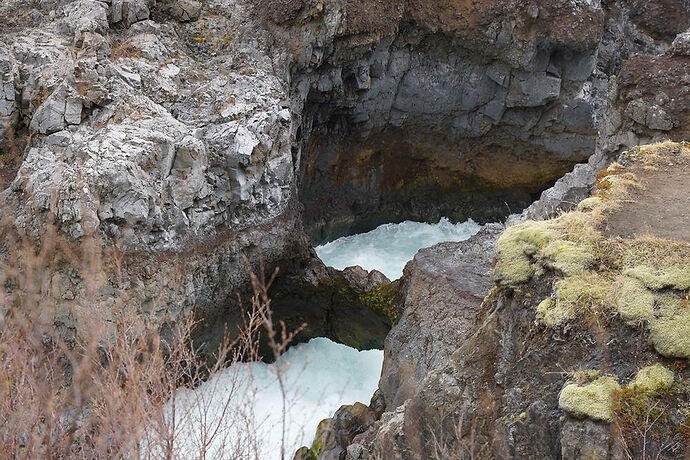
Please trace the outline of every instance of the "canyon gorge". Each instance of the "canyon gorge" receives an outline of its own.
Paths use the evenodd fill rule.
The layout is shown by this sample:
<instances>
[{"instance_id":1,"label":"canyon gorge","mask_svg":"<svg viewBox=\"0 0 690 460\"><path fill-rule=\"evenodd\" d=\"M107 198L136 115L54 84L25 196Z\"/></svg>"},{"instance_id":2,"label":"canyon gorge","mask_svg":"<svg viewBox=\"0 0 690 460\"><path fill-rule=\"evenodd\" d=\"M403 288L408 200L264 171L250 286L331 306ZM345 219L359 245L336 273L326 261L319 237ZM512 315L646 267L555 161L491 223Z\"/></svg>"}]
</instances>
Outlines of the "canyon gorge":
<instances>
[{"instance_id":1,"label":"canyon gorge","mask_svg":"<svg viewBox=\"0 0 690 460\"><path fill-rule=\"evenodd\" d=\"M688 458L689 439L690 269L690 3L686 0L358 0L7 0L0 3L0 127L2 261L18 273L37 269L19 248L58 245L40 270L47 281L42 300L55 306L55 328L77 335L88 317L109 326L121 305L153 318L162 331L192 314L198 320L193 339L208 356L243 324L241 299L251 295L250 271L278 274L270 290L273 317L297 333L295 344L322 337L362 350L384 349L383 371L373 400L343 407L319 426L314 443L297 452L297 459L537 458L639 458L609 409L593 413L601 387L625 388L648 375L664 374L665 431L651 443L662 458ZM452 224L473 220L477 235L420 249L396 280L377 270L327 266L315 250L340 238L407 221L437 223L444 217ZM93 263L82 247L98 248ZM260 353L271 359L264 334ZM81 265L64 256L79 251Z\"/></svg>"}]
</instances>

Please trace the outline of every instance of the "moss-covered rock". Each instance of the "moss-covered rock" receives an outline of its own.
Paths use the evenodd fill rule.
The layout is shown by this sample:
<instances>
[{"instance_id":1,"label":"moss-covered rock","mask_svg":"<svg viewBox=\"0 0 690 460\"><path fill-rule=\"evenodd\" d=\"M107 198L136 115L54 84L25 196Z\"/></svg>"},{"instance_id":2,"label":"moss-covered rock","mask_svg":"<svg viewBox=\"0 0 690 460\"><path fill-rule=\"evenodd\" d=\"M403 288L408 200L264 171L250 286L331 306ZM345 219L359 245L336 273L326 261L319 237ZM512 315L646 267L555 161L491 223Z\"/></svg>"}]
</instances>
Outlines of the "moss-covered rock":
<instances>
[{"instance_id":1,"label":"moss-covered rock","mask_svg":"<svg viewBox=\"0 0 690 460\"><path fill-rule=\"evenodd\" d=\"M546 259L545 263L548 267L556 270L566 276L571 276L580 273L593 265L595 258L593 250L587 244L579 244L564 240L559 240L551 242L544 250L543 254Z\"/></svg>"},{"instance_id":2,"label":"moss-covered rock","mask_svg":"<svg viewBox=\"0 0 690 460\"><path fill-rule=\"evenodd\" d=\"M498 259L494 272L494 279L498 284L514 287L527 281L533 276L534 272L532 257L548 244L550 240L557 235L542 222L534 222L530 221L519 226L508 228L497 242Z\"/></svg>"},{"instance_id":3,"label":"moss-covered rock","mask_svg":"<svg viewBox=\"0 0 690 460\"><path fill-rule=\"evenodd\" d=\"M394 327L397 323L397 309L395 304L395 300L397 293L396 285L392 284L388 284L375 287L365 292L360 292L358 296L361 303L366 307L381 315L385 316L389 319Z\"/></svg>"},{"instance_id":4,"label":"moss-covered rock","mask_svg":"<svg viewBox=\"0 0 690 460\"><path fill-rule=\"evenodd\" d=\"M604 320L616 311L628 327L649 329L649 341L658 352L667 357L690 358L690 303L687 298L690 287L690 248L686 242L646 234L620 238L617 233L609 234L609 217L632 199L634 194L649 187L644 181L644 171L647 166L671 161L667 156L678 150L689 150L669 142L642 147L629 155L626 166L615 164L598 174L597 194L579 204L578 209L544 222L528 222L508 229L499 240L494 278L498 286L515 290L526 288L528 282L550 279L553 287L548 297L536 306L537 319L548 327L557 327L564 323L598 315ZM643 164L634 169L635 161Z\"/></svg>"},{"instance_id":5,"label":"moss-covered rock","mask_svg":"<svg viewBox=\"0 0 690 460\"><path fill-rule=\"evenodd\" d=\"M647 265L643 265L625 270L626 275L636 278L648 288L656 291L668 288L679 290L686 290L690 289L690 265L680 265L656 267Z\"/></svg>"},{"instance_id":6,"label":"moss-covered rock","mask_svg":"<svg viewBox=\"0 0 690 460\"><path fill-rule=\"evenodd\" d=\"M670 370L658 363L646 367L640 370L633 381L627 386L636 387L641 390L647 392L658 392L659 390L668 389L673 385L675 376L674 372Z\"/></svg>"},{"instance_id":7,"label":"moss-covered rock","mask_svg":"<svg viewBox=\"0 0 690 460\"><path fill-rule=\"evenodd\" d=\"M589 211L593 210L602 205L603 200L599 196L594 196L585 199L580 202L577 207L577 211Z\"/></svg>"},{"instance_id":8,"label":"moss-covered rock","mask_svg":"<svg viewBox=\"0 0 690 460\"><path fill-rule=\"evenodd\" d=\"M558 308L555 300L551 298L547 298L540 303L537 308L537 316L540 321L548 326L553 327L559 324L568 317L568 312L562 310Z\"/></svg>"},{"instance_id":9,"label":"moss-covered rock","mask_svg":"<svg viewBox=\"0 0 690 460\"><path fill-rule=\"evenodd\" d=\"M611 422L613 418L612 401L612 396L614 392L621 389L615 377L606 377L600 377L587 385L580 385L576 383L572 383L563 388L559 397L559 407L570 415L577 418L588 418L601 421Z\"/></svg>"},{"instance_id":10,"label":"moss-covered rock","mask_svg":"<svg viewBox=\"0 0 690 460\"><path fill-rule=\"evenodd\" d=\"M613 287L610 281L595 272L585 272L574 276L567 277L556 282L555 287L555 304L545 317L545 323L550 326L555 326L581 312L594 311L600 311L606 308L613 296Z\"/></svg>"},{"instance_id":11,"label":"moss-covered rock","mask_svg":"<svg viewBox=\"0 0 690 460\"><path fill-rule=\"evenodd\" d=\"M311 447L304 446L299 449L294 456L294 460L316 460L326 453L337 448L332 418L328 418L323 420L319 423L315 437Z\"/></svg>"},{"instance_id":12,"label":"moss-covered rock","mask_svg":"<svg viewBox=\"0 0 690 460\"><path fill-rule=\"evenodd\" d=\"M654 306L655 298L652 292L645 288L644 284L635 278L625 277L620 282L620 286L616 300L616 306L621 317L626 324L630 326L638 325L640 321L652 319L654 314Z\"/></svg>"},{"instance_id":13,"label":"moss-covered rock","mask_svg":"<svg viewBox=\"0 0 690 460\"><path fill-rule=\"evenodd\" d=\"M690 358L690 308L686 312L662 318L656 319L650 323L650 333L649 340L660 355L672 358Z\"/></svg>"}]
</instances>

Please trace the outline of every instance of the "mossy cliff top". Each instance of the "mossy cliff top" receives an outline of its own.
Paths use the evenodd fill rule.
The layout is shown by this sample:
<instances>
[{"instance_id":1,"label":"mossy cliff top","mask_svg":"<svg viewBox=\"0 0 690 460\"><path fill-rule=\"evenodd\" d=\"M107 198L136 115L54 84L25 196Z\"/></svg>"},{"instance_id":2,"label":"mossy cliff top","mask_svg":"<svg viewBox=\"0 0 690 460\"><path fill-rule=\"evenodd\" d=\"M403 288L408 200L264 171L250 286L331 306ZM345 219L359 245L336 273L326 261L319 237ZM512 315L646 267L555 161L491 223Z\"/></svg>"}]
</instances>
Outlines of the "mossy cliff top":
<instances>
[{"instance_id":1,"label":"mossy cliff top","mask_svg":"<svg viewBox=\"0 0 690 460\"><path fill-rule=\"evenodd\" d=\"M657 362L639 370L635 376L627 385L621 387L616 376L602 376L599 370L586 370L573 373L571 380L561 391L558 402L560 408L575 418L587 418L598 421L611 422L616 416L621 417L620 399L624 398L631 399L637 399L636 403L646 405L652 404L651 399L662 395L678 393L670 391L675 384L675 373ZM677 406L687 406L686 402Z\"/></svg>"},{"instance_id":2,"label":"mossy cliff top","mask_svg":"<svg viewBox=\"0 0 690 460\"><path fill-rule=\"evenodd\" d=\"M531 284L547 281L553 286L549 295L537 301L537 319L548 328L558 328L566 324L594 318L618 315L629 328L645 328L650 343L659 354L669 358L690 358L690 227L683 227L690 205L686 180L690 173L690 144L666 142L636 148L627 153L620 162L599 173L596 191L574 210L547 221L537 222L530 221L507 229L498 242L494 278L499 288L529 292Z\"/></svg>"}]
</instances>

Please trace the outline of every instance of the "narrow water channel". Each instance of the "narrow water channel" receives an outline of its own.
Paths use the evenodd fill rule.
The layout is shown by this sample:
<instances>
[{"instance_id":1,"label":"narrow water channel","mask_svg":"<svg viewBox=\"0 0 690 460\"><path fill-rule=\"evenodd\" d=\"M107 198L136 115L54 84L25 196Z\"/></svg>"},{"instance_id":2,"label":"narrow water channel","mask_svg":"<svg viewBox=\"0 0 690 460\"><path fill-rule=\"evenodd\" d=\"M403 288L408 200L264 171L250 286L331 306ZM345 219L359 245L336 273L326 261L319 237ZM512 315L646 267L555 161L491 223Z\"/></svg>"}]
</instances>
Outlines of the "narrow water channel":
<instances>
[{"instance_id":1,"label":"narrow water channel","mask_svg":"<svg viewBox=\"0 0 690 460\"><path fill-rule=\"evenodd\" d=\"M370 232L341 238L316 248L318 254L325 264L338 269L343 269L349 266L359 265L368 271L376 269L392 280L400 278L407 262L412 259L419 249L432 246L440 242L457 241L464 241L479 231L480 225L471 220L461 223L454 224L444 217L437 224L432 224L408 221L397 224L384 224Z\"/></svg>"},{"instance_id":2,"label":"narrow water channel","mask_svg":"<svg viewBox=\"0 0 690 460\"><path fill-rule=\"evenodd\" d=\"M236 364L210 379L195 390L180 390L176 413L185 414L179 429L182 450L187 445L190 452L198 452L199 425L214 426L213 421L224 417L220 434L216 436L209 453L236 452L243 458L245 452L258 459L277 460L281 458L281 438L285 439L285 458L289 460L301 445L311 445L318 422L329 417L343 404L352 404L357 401L368 403L378 385L383 359L383 350L360 351L324 338L316 338L304 344L290 348L276 364L254 363ZM481 227L473 221L454 224L443 218L438 224L410 222L383 225L368 233L344 237L316 248L318 254L326 264L340 269L357 264L368 270L377 269L393 280L401 277L404 266L419 249L446 241L462 241L475 234ZM278 377L279 372L286 389L286 410L283 415L283 398Z\"/></svg>"}]
</instances>

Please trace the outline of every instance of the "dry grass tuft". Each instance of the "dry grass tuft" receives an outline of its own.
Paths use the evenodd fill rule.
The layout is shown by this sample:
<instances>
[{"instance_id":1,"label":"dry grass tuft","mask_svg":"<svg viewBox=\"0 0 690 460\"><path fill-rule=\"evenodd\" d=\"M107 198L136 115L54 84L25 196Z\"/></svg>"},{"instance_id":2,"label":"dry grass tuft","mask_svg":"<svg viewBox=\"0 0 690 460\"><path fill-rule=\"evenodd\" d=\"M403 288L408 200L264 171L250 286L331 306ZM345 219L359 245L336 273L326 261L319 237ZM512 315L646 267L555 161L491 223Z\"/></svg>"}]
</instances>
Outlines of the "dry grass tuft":
<instances>
[{"instance_id":1,"label":"dry grass tuft","mask_svg":"<svg viewBox=\"0 0 690 460\"><path fill-rule=\"evenodd\" d=\"M258 359L257 338L260 329L267 330L276 357L283 353L295 335L273 324L267 292L271 282L252 274L255 293L250 306L244 312L244 327L232 342L226 340L208 361L201 360L190 335L196 322L190 317L167 324L163 335L160 322L115 295L108 311L96 310L98 291L103 285L104 263L118 264L105 255L101 242L94 239L75 246L68 243L53 229L49 228L40 241L12 236L9 226L3 226L3 258L0 267L0 458L125 458L166 459L187 458L192 452L195 458L252 458L258 455L260 443L252 429L251 414L238 409L236 400L247 401L254 395L237 393L248 387L237 381L230 382L230 388L218 388L225 397L220 417L204 417L211 412L209 398L193 398L191 408L177 403L180 388L195 388L210 376L231 364ZM81 289L66 306L55 301L56 272L67 268L82 278ZM181 438L181 427L190 421L192 411L200 421L191 440Z\"/></svg>"}]
</instances>

